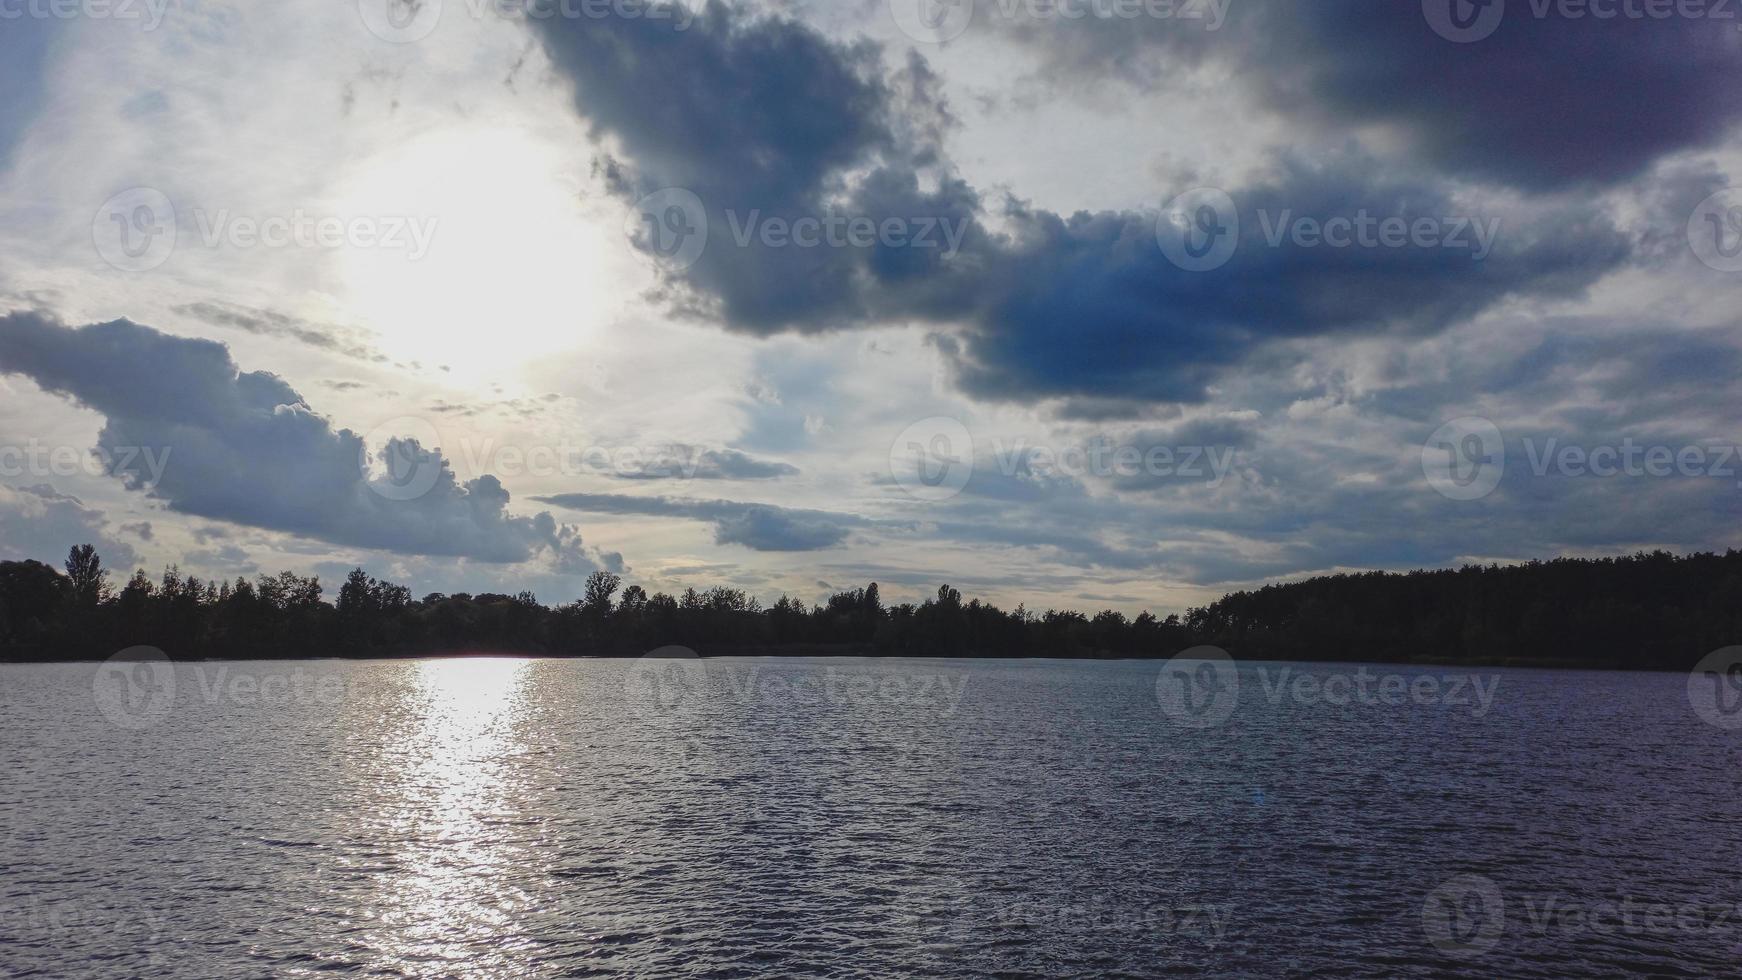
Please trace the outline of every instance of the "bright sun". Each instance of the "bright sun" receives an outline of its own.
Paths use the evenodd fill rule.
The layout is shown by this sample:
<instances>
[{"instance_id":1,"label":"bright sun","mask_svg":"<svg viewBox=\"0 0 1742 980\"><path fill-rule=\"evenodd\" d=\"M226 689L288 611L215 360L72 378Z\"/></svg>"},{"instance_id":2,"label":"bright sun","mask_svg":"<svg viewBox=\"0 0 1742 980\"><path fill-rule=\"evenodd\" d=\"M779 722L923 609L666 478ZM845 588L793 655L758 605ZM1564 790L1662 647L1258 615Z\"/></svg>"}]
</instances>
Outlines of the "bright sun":
<instances>
[{"instance_id":1,"label":"bright sun","mask_svg":"<svg viewBox=\"0 0 1742 980\"><path fill-rule=\"evenodd\" d=\"M620 227L585 212L578 183L566 178L557 153L517 131L501 129L462 129L433 134L362 163L341 188L339 206L347 216L406 223L401 247L347 247L342 264L343 299L356 321L378 332L389 357L432 367L448 366L458 379L485 380L528 360L584 344L623 301L624 261ZM422 227L428 248L419 256L414 231Z\"/></svg>"}]
</instances>

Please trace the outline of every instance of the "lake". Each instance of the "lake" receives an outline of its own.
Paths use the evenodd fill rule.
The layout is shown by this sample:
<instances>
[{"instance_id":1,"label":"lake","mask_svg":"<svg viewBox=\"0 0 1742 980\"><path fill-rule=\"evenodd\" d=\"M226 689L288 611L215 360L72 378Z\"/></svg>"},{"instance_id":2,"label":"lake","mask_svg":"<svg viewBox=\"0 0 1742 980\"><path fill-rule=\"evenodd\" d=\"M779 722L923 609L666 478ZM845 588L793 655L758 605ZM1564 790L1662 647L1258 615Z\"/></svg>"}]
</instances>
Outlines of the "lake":
<instances>
[{"instance_id":1,"label":"lake","mask_svg":"<svg viewBox=\"0 0 1742 980\"><path fill-rule=\"evenodd\" d=\"M1522 976L1734 973L1742 959L1742 735L1691 694L1687 675L1367 666L1141 662L470 659L463 661L0 665L0 976L229 978L364 975L408 977L1178 975Z\"/></svg>"}]
</instances>

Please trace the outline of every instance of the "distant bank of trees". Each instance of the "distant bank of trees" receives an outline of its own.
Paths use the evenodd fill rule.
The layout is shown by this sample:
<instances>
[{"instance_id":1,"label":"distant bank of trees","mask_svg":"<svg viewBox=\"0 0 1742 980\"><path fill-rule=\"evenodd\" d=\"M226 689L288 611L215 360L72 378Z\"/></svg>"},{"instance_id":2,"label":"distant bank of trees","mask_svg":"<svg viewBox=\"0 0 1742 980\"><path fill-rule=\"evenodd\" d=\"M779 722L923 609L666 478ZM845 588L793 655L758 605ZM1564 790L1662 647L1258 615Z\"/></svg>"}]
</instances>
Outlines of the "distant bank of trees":
<instances>
[{"instance_id":1,"label":"distant bank of trees","mask_svg":"<svg viewBox=\"0 0 1742 980\"><path fill-rule=\"evenodd\" d=\"M1215 644L1244 659L1524 663L1571 666L1685 669L1716 648L1742 643L1742 552L1677 556L1661 552L1609 559L1564 559L1513 566L1471 566L1455 570L1341 575L1235 593L1183 617L1000 609L944 586L922 604L885 604L876 584L836 594L820 606L783 596L770 606L733 587L651 594L605 571L592 574L576 601L548 608L530 593L414 596L408 588L352 571L329 602L320 580L291 574L211 582L170 569L154 580L141 570L117 588L91 546L74 547L61 571L35 561L0 562L0 659L98 659L132 646L155 646L180 659L510 653L568 656L634 656L671 644L711 653L843 653L919 656L1119 658L1171 656L1193 645Z\"/></svg>"},{"instance_id":2,"label":"distant bank of trees","mask_svg":"<svg viewBox=\"0 0 1742 980\"><path fill-rule=\"evenodd\" d=\"M1742 643L1742 550L1724 553L1678 556L1661 551L1616 558L1560 559L1507 566L1469 566L1453 570L1338 575L1232 594L1188 617L1189 627L1243 659L1366 659L1382 661L1417 660L1685 670L1716 649Z\"/></svg>"}]
</instances>

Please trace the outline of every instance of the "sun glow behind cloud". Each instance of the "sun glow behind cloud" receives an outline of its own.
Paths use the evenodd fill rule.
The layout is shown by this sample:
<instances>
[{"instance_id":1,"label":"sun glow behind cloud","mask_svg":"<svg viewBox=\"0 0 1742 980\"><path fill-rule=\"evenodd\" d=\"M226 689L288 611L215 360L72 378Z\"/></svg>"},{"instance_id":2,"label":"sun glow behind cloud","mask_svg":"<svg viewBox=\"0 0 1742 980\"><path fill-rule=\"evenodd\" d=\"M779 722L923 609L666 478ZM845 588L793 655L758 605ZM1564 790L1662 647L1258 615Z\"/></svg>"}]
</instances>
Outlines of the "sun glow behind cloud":
<instances>
[{"instance_id":1,"label":"sun glow behind cloud","mask_svg":"<svg viewBox=\"0 0 1742 980\"><path fill-rule=\"evenodd\" d=\"M434 133L362 163L340 190L340 213L407 222L405 247L348 247L341 265L340 282L347 311L381 335L383 348L394 358L448 367L462 380L480 380L537 357L588 345L635 288L636 269L610 238L622 230L609 224L610 206L589 206L578 180L565 172L557 154L521 130L458 127ZM409 229L423 227L428 249L421 255Z\"/></svg>"}]
</instances>

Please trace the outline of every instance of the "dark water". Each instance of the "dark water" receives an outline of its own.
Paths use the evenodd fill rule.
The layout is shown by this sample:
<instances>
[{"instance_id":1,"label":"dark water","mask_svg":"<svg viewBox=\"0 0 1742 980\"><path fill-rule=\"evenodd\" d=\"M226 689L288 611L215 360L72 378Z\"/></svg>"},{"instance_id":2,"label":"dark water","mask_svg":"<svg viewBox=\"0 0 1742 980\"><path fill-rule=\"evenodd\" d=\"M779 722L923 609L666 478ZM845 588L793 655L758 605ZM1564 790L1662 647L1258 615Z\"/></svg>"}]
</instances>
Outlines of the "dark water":
<instances>
[{"instance_id":1,"label":"dark water","mask_svg":"<svg viewBox=\"0 0 1742 980\"><path fill-rule=\"evenodd\" d=\"M1742 737L1692 708L1686 676L1502 671L1470 675L1414 670L1383 687L1346 665L1243 665L1237 681L1147 663L770 661L480 662L0 666L0 976L229 978L278 976L545 977L621 974L696 976L1504 975L1733 974L1742 969Z\"/></svg>"}]
</instances>

